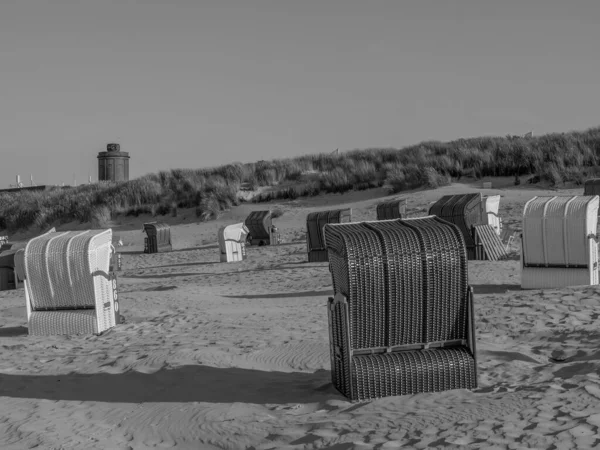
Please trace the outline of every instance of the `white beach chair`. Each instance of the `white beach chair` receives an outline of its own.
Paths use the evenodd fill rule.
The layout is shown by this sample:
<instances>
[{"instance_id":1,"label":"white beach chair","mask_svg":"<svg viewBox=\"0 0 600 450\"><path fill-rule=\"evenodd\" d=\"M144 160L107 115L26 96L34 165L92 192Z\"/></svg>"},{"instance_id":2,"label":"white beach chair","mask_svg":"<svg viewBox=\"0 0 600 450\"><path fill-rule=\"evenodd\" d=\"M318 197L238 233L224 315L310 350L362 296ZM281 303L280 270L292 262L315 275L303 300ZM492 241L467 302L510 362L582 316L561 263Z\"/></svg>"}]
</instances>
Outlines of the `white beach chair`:
<instances>
[{"instance_id":1,"label":"white beach chair","mask_svg":"<svg viewBox=\"0 0 600 450\"><path fill-rule=\"evenodd\" d=\"M525 204L523 214L523 226L521 259L522 267L521 286L526 289L555 288L577 285L598 285L598 245L596 233L597 219L600 197L596 196L588 196L534 197Z\"/></svg>"},{"instance_id":2,"label":"white beach chair","mask_svg":"<svg viewBox=\"0 0 600 450\"><path fill-rule=\"evenodd\" d=\"M502 228L502 222L499 216L499 211L500 195L494 195L492 196L487 196L483 197L481 205L483 209L482 216L484 220L483 224L489 225L493 226L497 234L500 235Z\"/></svg>"},{"instance_id":3,"label":"white beach chair","mask_svg":"<svg viewBox=\"0 0 600 450\"><path fill-rule=\"evenodd\" d=\"M29 335L81 334L99 334L118 323L118 302L116 302L116 282L109 273L110 260L114 249L111 242L112 229L94 230L47 233L30 240L25 248L23 255L23 268L18 268L16 272L24 271L24 283Z\"/></svg>"},{"instance_id":4,"label":"white beach chair","mask_svg":"<svg viewBox=\"0 0 600 450\"><path fill-rule=\"evenodd\" d=\"M242 261L246 255L245 242L249 231L244 223L238 223L229 226L221 227L218 232L218 236L220 252L220 262L231 262Z\"/></svg>"}]
</instances>

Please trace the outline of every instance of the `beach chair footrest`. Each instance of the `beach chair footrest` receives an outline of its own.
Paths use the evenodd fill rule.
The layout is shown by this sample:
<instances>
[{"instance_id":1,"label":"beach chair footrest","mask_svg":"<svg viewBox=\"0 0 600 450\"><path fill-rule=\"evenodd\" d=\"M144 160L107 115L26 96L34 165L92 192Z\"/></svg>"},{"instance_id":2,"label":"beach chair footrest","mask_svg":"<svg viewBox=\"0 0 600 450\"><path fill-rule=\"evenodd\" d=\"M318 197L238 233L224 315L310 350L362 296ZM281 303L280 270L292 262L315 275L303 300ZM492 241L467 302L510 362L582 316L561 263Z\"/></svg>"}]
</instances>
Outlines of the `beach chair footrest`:
<instances>
[{"instance_id":1,"label":"beach chair footrest","mask_svg":"<svg viewBox=\"0 0 600 450\"><path fill-rule=\"evenodd\" d=\"M438 392L451 389L473 389L477 387L476 368L476 362L469 349L465 347L455 347L451 348L439 348L417 351L403 351L366 355L358 355L351 358L351 381L352 387L351 400L365 400L390 396L405 395L430 392ZM343 379L337 379L334 383L340 392L348 384ZM351 394L342 392L346 395Z\"/></svg>"},{"instance_id":2,"label":"beach chair footrest","mask_svg":"<svg viewBox=\"0 0 600 450\"><path fill-rule=\"evenodd\" d=\"M53 335L76 334L89 334L98 333L96 313L96 309L80 309L76 310L44 311L32 311L28 325L28 330L30 335Z\"/></svg>"}]
</instances>

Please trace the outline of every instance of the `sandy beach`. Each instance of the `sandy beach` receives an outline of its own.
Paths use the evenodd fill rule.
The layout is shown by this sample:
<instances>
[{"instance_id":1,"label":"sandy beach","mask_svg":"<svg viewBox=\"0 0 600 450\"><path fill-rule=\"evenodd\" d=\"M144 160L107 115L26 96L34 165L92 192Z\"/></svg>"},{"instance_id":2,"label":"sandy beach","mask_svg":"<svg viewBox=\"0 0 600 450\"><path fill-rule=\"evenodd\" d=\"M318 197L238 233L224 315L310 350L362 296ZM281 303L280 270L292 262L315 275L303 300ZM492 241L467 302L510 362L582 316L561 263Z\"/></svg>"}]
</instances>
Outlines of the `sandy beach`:
<instances>
[{"instance_id":1,"label":"sandy beach","mask_svg":"<svg viewBox=\"0 0 600 450\"><path fill-rule=\"evenodd\" d=\"M494 189L479 189L480 183L457 183L435 190L421 190L392 196L379 189L261 204L243 203L210 222L198 222L192 210L180 210L177 217L125 217L114 221L113 234L122 239L122 270L118 272L119 294L124 323L99 336L28 337L23 289L0 292L0 448L6 450L29 449L323 449L470 448L493 449L600 449L600 286L579 286L556 290L520 290L519 238L513 242L509 259L501 261L469 261L469 283L474 287L479 387L472 391L460 390L386 398L362 403L351 403L331 385L326 301L333 292L327 263L307 263L305 235L306 215L314 211L352 207L353 221L374 220L376 203L398 197L407 199L407 209L412 216L425 216L430 204L445 194L481 191L485 195L501 194L500 213L505 227L519 233L524 203L535 195L582 195L583 187L549 191L529 185L514 186L511 179L494 179ZM220 263L216 232L220 226L243 221L251 210L280 208L283 214L274 220L284 241L280 246L249 247L244 262ZM173 252L144 255L142 223L153 219L171 223ZM57 225L58 230L90 228L89 224ZM38 233L32 230L11 237L24 238Z\"/></svg>"}]
</instances>

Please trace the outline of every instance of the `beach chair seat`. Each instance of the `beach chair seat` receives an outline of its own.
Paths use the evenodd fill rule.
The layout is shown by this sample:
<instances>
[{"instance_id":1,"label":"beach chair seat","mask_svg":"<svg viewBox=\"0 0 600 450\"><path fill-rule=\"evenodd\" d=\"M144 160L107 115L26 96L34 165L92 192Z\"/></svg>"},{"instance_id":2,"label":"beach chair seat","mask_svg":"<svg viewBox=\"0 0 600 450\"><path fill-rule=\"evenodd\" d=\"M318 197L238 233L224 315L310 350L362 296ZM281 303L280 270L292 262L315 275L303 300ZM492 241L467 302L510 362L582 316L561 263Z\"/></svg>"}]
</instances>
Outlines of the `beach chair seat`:
<instances>
[{"instance_id":1,"label":"beach chair seat","mask_svg":"<svg viewBox=\"0 0 600 450\"><path fill-rule=\"evenodd\" d=\"M324 225L324 233L331 269L334 294L328 301L331 371L333 386L351 400L366 400L392 395L402 395L462 388L471 389L477 386L476 356L472 290L468 284L467 258L464 240L458 227L434 216L419 218Z\"/></svg>"},{"instance_id":2,"label":"beach chair seat","mask_svg":"<svg viewBox=\"0 0 600 450\"><path fill-rule=\"evenodd\" d=\"M247 241L249 245L265 246L263 245L276 245L280 243L280 233L272 223L272 212L269 210L263 210L261 211L253 211L245 219L244 224L248 230Z\"/></svg>"},{"instance_id":3,"label":"beach chair seat","mask_svg":"<svg viewBox=\"0 0 600 450\"><path fill-rule=\"evenodd\" d=\"M521 286L525 289L556 288L578 285L598 285L598 240L596 234L599 197L595 196L541 196L532 198L524 205L521 262Z\"/></svg>"},{"instance_id":4,"label":"beach chair seat","mask_svg":"<svg viewBox=\"0 0 600 450\"><path fill-rule=\"evenodd\" d=\"M81 334L99 334L121 322L120 318L115 275L109 272L110 261L114 251L111 242L112 231L111 229L46 233L30 240L24 250L23 255L24 285L29 335Z\"/></svg>"},{"instance_id":5,"label":"beach chair seat","mask_svg":"<svg viewBox=\"0 0 600 450\"><path fill-rule=\"evenodd\" d=\"M468 259L476 259L475 244L472 235L471 226L485 223L483 218L482 197L481 193L471 193L469 194L446 195L442 197L430 207L428 214L437 216L445 220L458 226L463 235L467 250Z\"/></svg>"},{"instance_id":6,"label":"beach chair seat","mask_svg":"<svg viewBox=\"0 0 600 450\"><path fill-rule=\"evenodd\" d=\"M220 262L232 262L241 261L246 258L246 251L245 244L248 233L248 229L243 222L231 225L221 227L218 232L218 237L220 253Z\"/></svg>"},{"instance_id":7,"label":"beach chair seat","mask_svg":"<svg viewBox=\"0 0 600 450\"><path fill-rule=\"evenodd\" d=\"M407 204L406 199L398 199L379 203L376 207L376 216L377 220L388 220L393 219L406 218L406 206Z\"/></svg>"},{"instance_id":8,"label":"beach chair seat","mask_svg":"<svg viewBox=\"0 0 600 450\"><path fill-rule=\"evenodd\" d=\"M308 262L328 262L328 255L324 241L323 228L325 224L332 223L347 223L351 221L352 213L352 208L340 209L308 213L306 221L306 233Z\"/></svg>"},{"instance_id":9,"label":"beach chair seat","mask_svg":"<svg viewBox=\"0 0 600 450\"><path fill-rule=\"evenodd\" d=\"M169 225L165 223L153 222L143 223L143 230L147 235L144 240L144 253L149 253L168 252L172 251L171 231Z\"/></svg>"}]
</instances>

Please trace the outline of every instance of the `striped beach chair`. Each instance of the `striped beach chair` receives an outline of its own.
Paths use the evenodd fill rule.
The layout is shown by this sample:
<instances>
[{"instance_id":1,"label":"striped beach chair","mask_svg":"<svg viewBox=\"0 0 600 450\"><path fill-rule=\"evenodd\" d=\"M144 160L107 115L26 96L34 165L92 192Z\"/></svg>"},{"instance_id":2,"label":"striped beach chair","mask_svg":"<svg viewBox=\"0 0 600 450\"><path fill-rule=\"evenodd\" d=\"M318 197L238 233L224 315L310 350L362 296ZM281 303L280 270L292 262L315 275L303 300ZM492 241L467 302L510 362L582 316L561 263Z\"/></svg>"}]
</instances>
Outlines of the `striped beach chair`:
<instances>
[{"instance_id":1,"label":"striped beach chair","mask_svg":"<svg viewBox=\"0 0 600 450\"><path fill-rule=\"evenodd\" d=\"M596 232L600 197L595 196L541 196L532 198L524 205L521 260L522 269L521 284L523 289L556 288L577 285L598 285L598 243Z\"/></svg>"},{"instance_id":2,"label":"striped beach chair","mask_svg":"<svg viewBox=\"0 0 600 450\"><path fill-rule=\"evenodd\" d=\"M470 389L477 387L476 343L473 310L473 292L468 283L467 257L464 239L458 227L434 216L418 218L324 225L324 233L331 269L334 294L328 301L331 371L333 385L350 400L364 400L382 397L465 388Z\"/></svg>"},{"instance_id":3,"label":"striped beach chair","mask_svg":"<svg viewBox=\"0 0 600 450\"><path fill-rule=\"evenodd\" d=\"M30 240L24 250L23 255L24 284L29 335L86 334L99 334L119 323L120 319L117 295L116 278L109 271L110 260L114 251L111 243L112 229L46 233Z\"/></svg>"}]
</instances>

